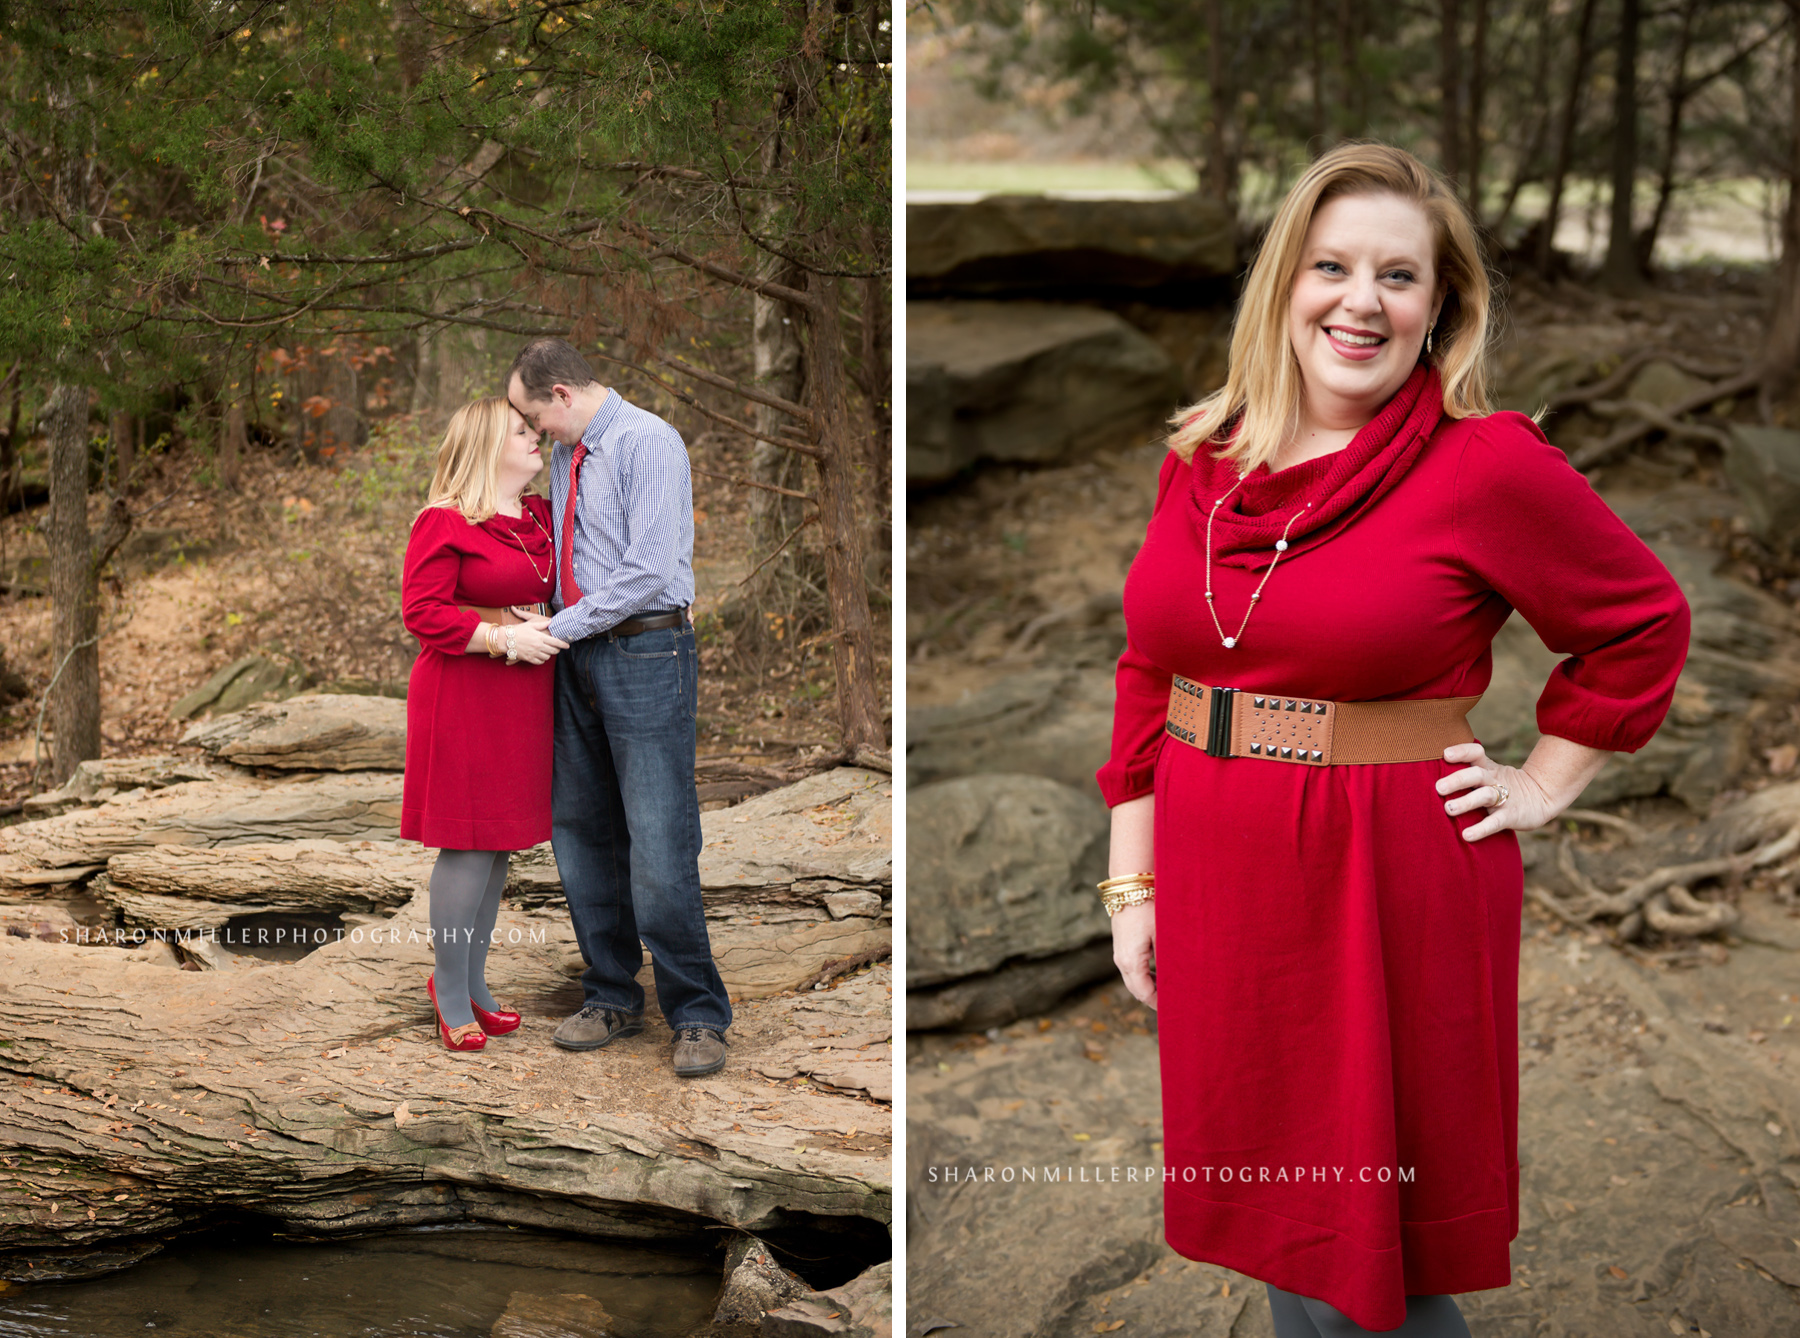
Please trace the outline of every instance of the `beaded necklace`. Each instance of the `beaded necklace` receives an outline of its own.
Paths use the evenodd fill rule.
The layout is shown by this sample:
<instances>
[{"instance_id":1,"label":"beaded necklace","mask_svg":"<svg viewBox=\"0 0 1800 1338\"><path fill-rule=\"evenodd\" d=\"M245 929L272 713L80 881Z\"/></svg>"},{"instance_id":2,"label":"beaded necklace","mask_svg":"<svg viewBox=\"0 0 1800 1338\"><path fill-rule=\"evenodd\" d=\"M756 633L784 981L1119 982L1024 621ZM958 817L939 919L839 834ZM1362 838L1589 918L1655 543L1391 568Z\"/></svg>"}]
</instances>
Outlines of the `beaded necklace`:
<instances>
[{"instance_id":1,"label":"beaded necklace","mask_svg":"<svg viewBox=\"0 0 1800 1338\"><path fill-rule=\"evenodd\" d=\"M1309 502L1289 518L1275 547L1277 554L1250 598L1250 602L1236 635L1226 635L1218 617L1212 585L1212 533L1213 519L1220 505L1242 485L1245 476L1241 476L1227 493L1215 500L1208 514L1206 533L1206 584L1205 597L1224 649L1234 648L1242 636L1250 615L1253 611L1282 553L1290 547L1287 536L1293 524L1313 505Z\"/></svg>"}]
</instances>

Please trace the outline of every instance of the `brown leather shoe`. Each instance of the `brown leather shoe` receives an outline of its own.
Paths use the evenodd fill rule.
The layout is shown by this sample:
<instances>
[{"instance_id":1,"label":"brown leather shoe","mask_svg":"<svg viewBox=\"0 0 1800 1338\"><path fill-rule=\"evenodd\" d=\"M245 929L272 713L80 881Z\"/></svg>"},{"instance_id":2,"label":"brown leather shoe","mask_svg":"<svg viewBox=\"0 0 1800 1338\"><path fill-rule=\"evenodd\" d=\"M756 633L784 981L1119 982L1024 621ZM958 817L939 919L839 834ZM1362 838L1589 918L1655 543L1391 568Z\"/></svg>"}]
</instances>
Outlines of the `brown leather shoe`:
<instances>
[{"instance_id":1,"label":"brown leather shoe","mask_svg":"<svg viewBox=\"0 0 1800 1338\"><path fill-rule=\"evenodd\" d=\"M724 1066L726 1058L726 1043L721 1032L709 1027L691 1026L680 1028L677 1032L672 1055L674 1072L679 1076L699 1076L715 1072Z\"/></svg>"},{"instance_id":2,"label":"brown leather shoe","mask_svg":"<svg viewBox=\"0 0 1800 1338\"><path fill-rule=\"evenodd\" d=\"M582 1051L600 1048L619 1038L638 1034L643 1030L642 1017L598 1006L587 1006L563 1022L553 1035L554 1044L564 1049Z\"/></svg>"}]
</instances>

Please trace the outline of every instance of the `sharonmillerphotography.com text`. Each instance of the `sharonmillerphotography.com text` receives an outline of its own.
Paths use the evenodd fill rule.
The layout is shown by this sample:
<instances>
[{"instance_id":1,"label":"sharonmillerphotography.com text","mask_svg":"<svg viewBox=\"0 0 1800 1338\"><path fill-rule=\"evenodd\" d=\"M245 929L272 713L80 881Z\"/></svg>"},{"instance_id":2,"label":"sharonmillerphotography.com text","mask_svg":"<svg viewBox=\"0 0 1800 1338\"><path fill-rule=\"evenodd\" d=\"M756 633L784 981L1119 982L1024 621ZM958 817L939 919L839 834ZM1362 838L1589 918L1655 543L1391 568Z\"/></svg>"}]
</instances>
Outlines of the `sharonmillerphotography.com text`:
<instances>
[{"instance_id":1,"label":"sharonmillerphotography.com text","mask_svg":"<svg viewBox=\"0 0 1800 1338\"><path fill-rule=\"evenodd\" d=\"M949 1164L926 1167L926 1184L1014 1183L1085 1184L1103 1183L1276 1184L1359 1184L1414 1183L1417 1173L1415 1167L1267 1166L1189 1166L995 1165L963 1166Z\"/></svg>"},{"instance_id":2,"label":"sharonmillerphotography.com text","mask_svg":"<svg viewBox=\"0 0 1800 1338\"><path fill-rule=\"evenodd\" d=\"M228 947L322 945L346 940L354 944L433 944L433 929L389 925L345 927L269 926L229 926L198 929L113 929L85 927L65 928L59 931L60 942L84 945L140 946L151 941L168 942L178 946L191 942L214 942ZM523 932L516 927L494 932L489 945L547 942L545 927L537 926ZM472 944L474 929L447 930Z\"/></svg>"}]
</instances>

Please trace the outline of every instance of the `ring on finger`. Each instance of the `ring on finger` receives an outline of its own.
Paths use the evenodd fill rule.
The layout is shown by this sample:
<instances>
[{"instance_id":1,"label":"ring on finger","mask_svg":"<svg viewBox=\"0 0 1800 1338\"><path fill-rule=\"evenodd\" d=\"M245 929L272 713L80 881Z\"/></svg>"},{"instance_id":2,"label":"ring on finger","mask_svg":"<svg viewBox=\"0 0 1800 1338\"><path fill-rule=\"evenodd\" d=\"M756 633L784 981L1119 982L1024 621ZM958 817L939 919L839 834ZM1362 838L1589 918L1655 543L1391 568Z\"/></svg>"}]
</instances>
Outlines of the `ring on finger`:
<instances>
[{"instance_id":1,"label":"ring on finger","mask_svg":"<svg viewBox=\"0 0 1800 1338\"><path fill-rule=\"evenodd\" d=\"M1510 793L1509 788L1498 782L1490 782L1487 788L1495 790L1496 796L1490 803L1483 806L1491 810L1502 806L1508 801Z\"/></svg>"}]
</instances>

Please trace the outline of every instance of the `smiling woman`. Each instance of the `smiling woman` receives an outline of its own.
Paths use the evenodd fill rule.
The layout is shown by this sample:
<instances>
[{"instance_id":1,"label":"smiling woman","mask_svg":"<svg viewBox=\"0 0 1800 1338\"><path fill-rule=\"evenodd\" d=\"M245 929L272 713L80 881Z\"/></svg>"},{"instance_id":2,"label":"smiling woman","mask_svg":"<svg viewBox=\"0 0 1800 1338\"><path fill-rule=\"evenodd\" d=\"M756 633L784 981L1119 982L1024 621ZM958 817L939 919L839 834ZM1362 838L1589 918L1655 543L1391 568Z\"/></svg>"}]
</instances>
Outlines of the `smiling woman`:
<instances>
[{"instance_id":1,"label":"smiling woman","mask_svg":"<svg viewBox=\"0 0 1800 1338\"><path fill-rule=\"evenodd\" d=\"M1434 264L1435 247L1428 220L1416 206L1397 195L1341 195L1321 205L1309 226L1289 304L1288 334L1305 382L1300 429L1276 459L1274 467L1283 468L1343 447L1395 393L1416 364L1444 299Z\"/></svg>"},{"instance_id":2,"label":"smiling woman","mask_svg":"<svg viewBox=\"0 0 1800 1338\"><path fill-rule=\"evenodd\" d=\"M1378 144L1348 144L1321 157L1283 201L1247 282L1224 388L1178 418L1152 518L1123 590L1128 646L1118 665L1112 756L1097 778L1113 816L1106 901L1117 963L1132 994L1160 1010L1167 1240L1179 1252L1265 1281L1279 1338L1399 1331L1409 1338L1467 1338L1453 1293L1507 1286L1518 1219L1517 978L1523 874L1515 831L1543 826L1572 803L1614 750L1636 751L1661 724L1687 653L1689 611L1672 577L1524 415L1486 412L1489 287L1474 232L1453 191L1412 155ZM1492 638L1516 606L1562 662L1537 706L1542 737L1522 768L1494 765L1464 718L1490 680ZM1397 1167L1393 1176L1353 1177L1357 1166Z\"/></svg>"},{"instance_id":3,"label":"smiling woman","mask_svg":"<svg viewBox=\"0 0 1800 1338\"><path fill-rule=\"evenodd\" d=\"M1391 399L1425 355L1438 373L1444 417L1457 419L1488 412L1486 350L1492 290L1474 230L1455 194L1441 186L1417 160L1384 146L1352 143L1321 158L1297 182L1273 221L1245 289L1232 341L1229 374L1222 388L1177 416L1170 447L1187 460L1202 442L1222 441L1243 470L1286 467L1342 447Z\"/></svg>"}]
</instances>

